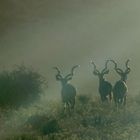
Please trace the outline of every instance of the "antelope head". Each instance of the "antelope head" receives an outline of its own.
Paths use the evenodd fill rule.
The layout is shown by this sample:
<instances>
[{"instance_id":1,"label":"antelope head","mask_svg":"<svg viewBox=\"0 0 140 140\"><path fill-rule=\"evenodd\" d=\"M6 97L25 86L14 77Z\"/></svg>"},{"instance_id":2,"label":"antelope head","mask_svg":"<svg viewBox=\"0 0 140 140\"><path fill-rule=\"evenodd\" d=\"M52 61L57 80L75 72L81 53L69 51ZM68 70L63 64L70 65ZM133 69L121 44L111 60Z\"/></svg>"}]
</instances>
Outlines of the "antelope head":
<instances>
[{"instance_id":1,"label":"antelope head","mask_svg":"<svg viewBox=\"0 0 140 140\"><path fill-rule=\"evenodd\" d=\"M109 73L109 69L107 67L109 61L108 59L105 63L105 68L100 72L96 67L96 65L92 60L91 64L93 65L94 69L93 74L99 77L100 81L104 81L104 76L103 78L104 75Z\"/></svg>"},{"instance_id":2,"label":"antelope head","mask_svg":"<svg viewBox=\"0 0 140 140\"><path fill-rule=\"evenodd\" d=\"M65 86L68 82L69 81L71 80L74 74L74 70L78 67L80 66L78 65L74 65L76 66L73 66L70 73L64 77L62 75L58 67L54 67L54 68L57 72L56 76L56 80L61 81L62 85Z\"/></svg>"},{"instance_id":3,"label":"antelope head","mask_svg":"<svg viewBox=\"0 0 140 140\"><path fill-rule=\"evenodd\" d=\"M127 76L131 70L129 66L128 65L128 64L130 60L128 59L125 63L126 68L127 69L123 70L119 68L118 67L117 63L113 60L109 60L114 63L115 67L114 68L117 73L121 76L121 80L125 82L126 82L127 78Z\"/></svg>"}]
</instances>

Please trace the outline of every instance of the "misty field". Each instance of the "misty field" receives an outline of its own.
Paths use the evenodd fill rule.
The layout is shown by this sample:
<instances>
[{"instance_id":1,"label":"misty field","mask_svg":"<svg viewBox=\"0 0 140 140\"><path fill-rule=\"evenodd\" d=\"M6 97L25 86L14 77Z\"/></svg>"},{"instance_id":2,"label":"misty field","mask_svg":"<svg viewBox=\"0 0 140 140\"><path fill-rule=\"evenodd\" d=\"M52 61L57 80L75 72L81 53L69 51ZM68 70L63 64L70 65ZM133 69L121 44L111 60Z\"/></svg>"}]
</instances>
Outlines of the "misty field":
<instances>
[{"instance_id":1,"label":"misty field","mask_svg":"<svg viewBox=\"0 0 140 140\"><path fill-rule=\"evenodd\" d=\"M49 0L1 0L0 5L0 140L140 140L140 48L140 0ZM71 113L64 111L62 101L70 104L75 108ZM108 100L105 95L114 95L110 103L103 103ZM125 96L127 105L116 108L115 103L121 103L125 104ZM128 85L128 95L126 96L127 90ZM28 69L26 66L32 66ZM65 101L70 98L69 102ZM73 69L69 69L74 65ZM130 67L133 70L130 72Z\"/></svg>"},{"instance_id":2,"label":"misty field","mask_svg":"<svg viewBox=\"0 0 140 140\"><path fill-rule=\"evenodd\" d=\"M127 100L127 105L124 109L120 107L117 111L113 103L109 104L101 104L98 97L93 97L89 95L77 95L76 102L75 111L70 115L66 113L62 112L62 106L59 101L46 101L46 103L35 103L25 108L20 108L17 110L13 110L9 109L1 112L1 116L0 123L1 131L0 133L1 139L12 140L139 140L140 136L139 131L140 133L140 96L138 95L135 97L129 97Z\"/></svg>"},{"instance_id":3,"label":"misty field","mask_svg":"<svg viewBox=\"0 0 140 140\"><path fill-rule=\"evenodd\" d=\"M64 111L63 108L62 102L60 99L54 100L53 98L51 99L42 100L45 82L44 78L37 72L24 66L20 66L11 71L4 71L0 73L0 135L0 139L5 140L139 140L140 136L140 95L131 96L129 95L127 100L127 104L125 107L121 106L117 109L112 99L112 103L102 103L97 93L87 94L79 93L76 97L76 102L75 109L69 113L68 111Z\"/></svg>"}]
</instances>

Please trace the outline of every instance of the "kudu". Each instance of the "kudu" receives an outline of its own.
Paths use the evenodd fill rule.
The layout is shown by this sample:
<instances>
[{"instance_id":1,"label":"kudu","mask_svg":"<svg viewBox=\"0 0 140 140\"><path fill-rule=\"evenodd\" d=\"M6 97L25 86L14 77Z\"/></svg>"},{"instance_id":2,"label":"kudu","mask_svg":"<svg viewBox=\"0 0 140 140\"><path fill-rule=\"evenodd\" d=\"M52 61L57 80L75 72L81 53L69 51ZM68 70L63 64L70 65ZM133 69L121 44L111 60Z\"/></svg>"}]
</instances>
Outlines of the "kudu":
<instances>
[{"instance_id":1,"label":"kudu","mask_svg":"<svg viewBox=\"0 0 140 140\"><path fill-rule=\"evenodd\" d=\"M126 83L127 77L127 76L129 73L131 71L129 66L128 65L128 64L130 60L128 59L125 64L126 68L124 71L122 69L118 68L117 63L113 60L109 60L113 62L115 66L114 68L117 73L121 78L120 80L116 82L113 88L113 95L114 101L116 105L116 106L121 105L125 105L126 103L126 97L128 90Z\"/></svg>"},{"instance_id":2,"label":"kudu","mask_svg":"<svg viewBox=\"0 0 140 140\"><path fill-rule=\"evenodd\" d=\"M109 61L108 59L105 64L105 68L100 72L96 67L95 63L93 61L91 62L93 65L94 69L93 73L96 77L97 75L99 79L99 88L98 89L101 97L101 101L104 102L104 101L108 101L107 95L108 97L109 95L109 99L111 102L112 95L111 97L112 87L111 83L105 80L104 75L109 73L109 68L108 70L107 65Z\"/></svg>"},{"instance_id":3,"label":"kudu","mask_svg":"<svg viewBox=\"0 0 140 140\"><path fill-rule=\"evenodd\" d=\"M56 76L56 80L60 81L62 85L61 93L62 101L64 104L64 109L68 110L70 113L70 110L73 110L75 105L75 102L76 90L74 86L68 83L72 78L74 74L74 70L78 67L80 66L78 65L74 66L73 66L71 70L71 73L69 74L64 77L62 75L60 71L57 67L54 67L54 68L57 72Z\"/></svg>"}]
</instances>

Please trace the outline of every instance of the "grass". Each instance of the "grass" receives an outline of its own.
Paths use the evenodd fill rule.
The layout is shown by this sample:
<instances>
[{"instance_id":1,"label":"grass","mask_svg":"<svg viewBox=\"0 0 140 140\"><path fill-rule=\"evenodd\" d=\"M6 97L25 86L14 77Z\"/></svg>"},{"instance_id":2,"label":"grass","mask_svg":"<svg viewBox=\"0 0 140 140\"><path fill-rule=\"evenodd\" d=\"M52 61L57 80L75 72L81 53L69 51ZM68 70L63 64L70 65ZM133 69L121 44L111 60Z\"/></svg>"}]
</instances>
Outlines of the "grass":
<instances>
[{"instance_id":1,"label":"grass","mask_svg":"<svg viewBox=\"0 0 140 140\"><path fill-rule=\"evenodd\" d=\"M1 116L0 123L1 130L4 132L0 132L1 139L12 140L70 140L140 140L140 103L138 99L140 97L138 96L134 98L129 98L127 102L127 107L116 110L113 103L109 104L101 104L98 98L94 98L87 95L80 95L76 97L76 102L75 111L70 115L64 114L62 110L60 102L54 102L50 101L45 104L33 105L28 108L21 108L15 111L11 110L7 111Z\"/></svg>"}]
</instances>

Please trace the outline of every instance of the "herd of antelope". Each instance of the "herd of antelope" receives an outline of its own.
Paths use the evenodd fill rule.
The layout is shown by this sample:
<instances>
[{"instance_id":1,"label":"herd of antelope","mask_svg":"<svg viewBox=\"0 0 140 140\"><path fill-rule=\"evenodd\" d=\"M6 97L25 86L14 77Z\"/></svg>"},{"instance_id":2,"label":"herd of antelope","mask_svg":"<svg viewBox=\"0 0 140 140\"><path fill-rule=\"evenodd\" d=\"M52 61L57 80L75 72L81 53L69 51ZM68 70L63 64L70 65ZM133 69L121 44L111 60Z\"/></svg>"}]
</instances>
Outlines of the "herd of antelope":
<instances>
[{"instance_id":1,"label":"herd of antelope","mask_svg":"<svg viewBox=\"0 0 140 140\"><path fill-rule=\"evenodd\" d=\"M125 64L126 68L127 69L123 70L120 67L119 69L117 63L113 60L107 60L105 63L105 67L103 70L99 71L96 66L96 65L92 60L91 63L93 66L93 74L99 78L99 86L98 90L101 98L101 101L104 102L111 101L112 97L112 91L113 93L113 98L116 106L120 105L124 105L125 107L126 101L126 97L128 89L126 84L127 76L129 73L131 71L129 66L128 65L128 64L130 60L128 59ZM74 74L74 70L80 66L78 65L72 67L71 72L64 77L62 75L58 67L54 67L54 68L57 72L56 76L56 80L60 81L62 85L61 96L62 96L62 100L64 104L65 108L66 108L69 110L74 109L75 104L76 90L74 86L69 83L69 82L72 78ZM113 87L110 82L106 81L104 77L105 74L109 74L108 63L111 62L114 64L114 69L119 76L120 76L120 80L117 81ZM109 100L108 98L109 96Z\"/></svg>"}]
</instances>

